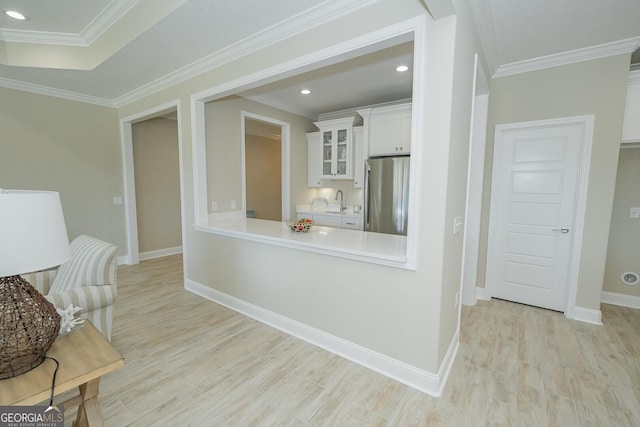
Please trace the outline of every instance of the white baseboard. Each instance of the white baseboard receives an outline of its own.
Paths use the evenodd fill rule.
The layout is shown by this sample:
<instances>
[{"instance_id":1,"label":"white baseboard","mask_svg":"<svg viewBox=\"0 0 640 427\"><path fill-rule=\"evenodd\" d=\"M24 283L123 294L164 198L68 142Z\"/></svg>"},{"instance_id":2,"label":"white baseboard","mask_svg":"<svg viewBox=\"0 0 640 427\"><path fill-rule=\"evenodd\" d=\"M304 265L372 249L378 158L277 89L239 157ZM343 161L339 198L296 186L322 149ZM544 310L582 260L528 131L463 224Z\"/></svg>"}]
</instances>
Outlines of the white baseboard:
<instances>
[{"instance_id":1,"label":"white baseboard","mask_svg":"<svg viewBox=\"0 0 640 427\"><path fill-rule=\"evenodd\" d=\"M317 346L411 387L435 397L440 396L453 363L459 346L457 333L453 339L437 374L429 372L371 350L354 343L250 303L187 279L185 283L185 289L228 308Z\"/></svg>"},{"instance_id":2,"label":"white baseboard","mask_svg":"<svg viewBox=\"0 0 640 427\"><path fill-rule=\"evenodd\" d=\"M601 302L605 303L610 304L632 308L640 309L640 297L636 296L629 295L609 292L603 292L602 293Z\"/></svg>"},{"instance_id":3,"label":"white baseboard","mask_svg":"<svg viewBox=\"0 0 640 427\"><path fill-rule=\"evenodd\" d=\"M437 395L435 395L436 397L440 396L448 379L448 377L455 361L460 346L459 337L459 330L457 330L451 341L448 349L438 371L437 377L439 378L441 386Z\"/></svg>"},{"instance_id":4,"label":"white baseboard","mask_svg":"<svg viewBox=\"0 0 640 427\"><path fill-rule=\"evenodd\" d=\"M152 259L171 255L178 254L182 253L182 246L173 247L157 250L142 252L139 255L139 259L140 261Z\"/></svg>"},{"instance_id":5,"label":"white baseboard","mask_svg":"<svg viewBox=\"0 0 640 427\"><path fill-rule=\"evenodd\" d=\"M572 319L580 321L597 325L602 325L602 315L600 310L588 309L589 308L580 307L576 306L573 311L573 315Z\"/></svg>"},{"instance_id":6,"label":"white baseboard","mask_svg":"<svg viewBox=\"0 0 640 427\"><path fill-rule=\"evenodd\" d=\"M476 287L476 299L479 300L491 300L491 297L487 295L486 288Z\"/></svg>"}]
</instances>

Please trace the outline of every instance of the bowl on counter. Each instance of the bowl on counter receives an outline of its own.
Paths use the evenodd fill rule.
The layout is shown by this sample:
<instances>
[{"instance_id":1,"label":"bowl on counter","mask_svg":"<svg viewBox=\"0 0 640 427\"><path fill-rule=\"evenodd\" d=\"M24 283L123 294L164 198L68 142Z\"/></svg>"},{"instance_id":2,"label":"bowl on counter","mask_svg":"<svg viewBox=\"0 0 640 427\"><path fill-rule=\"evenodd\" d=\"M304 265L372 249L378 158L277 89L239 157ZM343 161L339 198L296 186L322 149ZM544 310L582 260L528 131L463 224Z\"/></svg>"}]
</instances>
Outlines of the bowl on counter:
<instances>
[{"instance_id":1,"label":"bowl on counter","mask_svg":"<svg viewBox=\"0 0 640 427\"><path fill-rule=\"evenodd\" d=\"M289 225L290 229L295 232L306 232L310 230L313 225L313 221L310 219L306 218L302 218L290 224Z\"/></svg>"}]
</instances>

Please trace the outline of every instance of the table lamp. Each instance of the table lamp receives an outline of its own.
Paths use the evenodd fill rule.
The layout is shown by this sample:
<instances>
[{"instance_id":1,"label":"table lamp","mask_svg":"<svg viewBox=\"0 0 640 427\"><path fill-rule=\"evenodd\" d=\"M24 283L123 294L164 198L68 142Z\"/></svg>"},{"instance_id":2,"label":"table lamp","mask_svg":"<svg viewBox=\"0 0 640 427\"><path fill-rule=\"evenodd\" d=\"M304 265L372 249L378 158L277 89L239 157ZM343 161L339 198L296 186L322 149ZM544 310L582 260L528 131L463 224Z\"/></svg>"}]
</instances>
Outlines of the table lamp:
<instances>
[{"instance_id":1,"label":"table lamp","mask_svg":"<svg viewBox=\"0 0 640 427\"><path fill-rule=\"evenodd\" d=\"M46 353L57 336L60 328L60 318L54 306L39 292L19 275L49 268L62 264L70 257L69 243L58 193L42 191L4 190L0 189L0 379L16 376L35 368L44 360Z\"/></svg>"}]
</instances>

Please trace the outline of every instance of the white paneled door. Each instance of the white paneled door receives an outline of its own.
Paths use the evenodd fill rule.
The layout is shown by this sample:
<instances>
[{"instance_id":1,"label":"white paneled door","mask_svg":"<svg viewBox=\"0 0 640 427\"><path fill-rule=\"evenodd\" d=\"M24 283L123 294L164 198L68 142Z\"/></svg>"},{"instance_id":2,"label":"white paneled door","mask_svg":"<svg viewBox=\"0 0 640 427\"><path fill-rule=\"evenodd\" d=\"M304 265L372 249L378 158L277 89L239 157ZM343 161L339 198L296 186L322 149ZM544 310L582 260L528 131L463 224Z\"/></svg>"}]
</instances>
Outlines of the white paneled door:
<instances>
[{"instance_id":1,"label":"white paneled door","mask_svg":"<svg viewBox=\"0 0 640 427\"><path fill-rule=\"evenodd\" d=\"M494 149L494 171L493 175L487 263L487 291L494 297L560 311L565 311L573 241L576 201L579 183L580 159L585 138L585 123L541 122L531 122L518 125L497 126Z\"/></svg>"}]
</instances>

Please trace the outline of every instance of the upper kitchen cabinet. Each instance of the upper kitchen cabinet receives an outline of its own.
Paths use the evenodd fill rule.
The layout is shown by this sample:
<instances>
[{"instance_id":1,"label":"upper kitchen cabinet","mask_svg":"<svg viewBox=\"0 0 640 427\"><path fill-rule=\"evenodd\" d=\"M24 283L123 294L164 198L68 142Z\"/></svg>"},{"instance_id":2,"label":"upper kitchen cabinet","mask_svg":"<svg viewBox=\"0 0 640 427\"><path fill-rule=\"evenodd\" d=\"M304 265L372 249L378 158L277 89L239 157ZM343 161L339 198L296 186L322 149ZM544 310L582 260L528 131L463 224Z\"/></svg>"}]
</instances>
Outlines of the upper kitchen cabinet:
<instances>
[{"instance_id":1,"label":"upper kitchen cabinet","mask_svg":"<svg viewBox=\"0 0 640 427\"><path fill-rule=\"evenodd\" d=\"M622 134L622 143L640 142L640 72L633 72L634 77L630 81L628 88L625 112Z\"/></svg>"},{"instance_id":2,"label":"upper kitchen cabinet","mask_svg":"<svg viewBox=\"0 0 640 427\"><path fill-rule=\"evenodd\" d=\"M307 133L308 155L308 187L324 187L322 166L323 168L323 150L321 134L320 132L314 132L312 133Z\"/></svg>"},{"instance_id":3,"label":"upper kitchen cabinet","mask_svg":"<svg viewBox=\"0 0 640 427\"><path fill-rule=\"evenodd\" d=\"M352 142L353 126L355 121L354 117L321 121L313 123L320 129L322 152L322 177L326 179L353 179L353 146Z\"/></svg>"},{"instance_id":4,"label":"upper kitchen cabinet","mask_svg":"<svg viewBox=\"0 0 640 427\"><path fill-rule=\"evenodd\" d=\"M353 128L353 134L354 156L354 170L353 174L354 180L354 188L362 188L364 183L365 159L363 141L363 126L358 126Z\"/></svg>"},{"instance_id":5,"label":"upper kitchen cabinet","mask_svg":"<svg viewBox=\"0 0 640 427\"><path fill-rule=\"evenodd\" d=\"M365 138L368 143L368 157L410 154L411 148L411 118L412 114L411 103L405 103L391 106L368 108L357 111L364 118L365 134Z\"/></svg>"}]
</instances>

